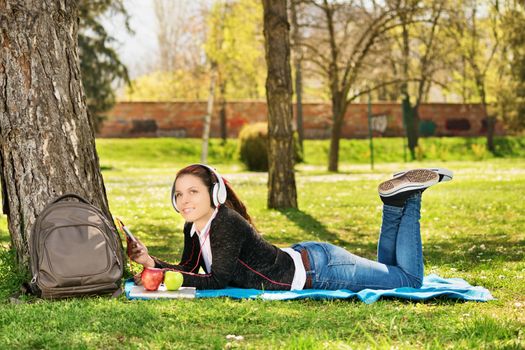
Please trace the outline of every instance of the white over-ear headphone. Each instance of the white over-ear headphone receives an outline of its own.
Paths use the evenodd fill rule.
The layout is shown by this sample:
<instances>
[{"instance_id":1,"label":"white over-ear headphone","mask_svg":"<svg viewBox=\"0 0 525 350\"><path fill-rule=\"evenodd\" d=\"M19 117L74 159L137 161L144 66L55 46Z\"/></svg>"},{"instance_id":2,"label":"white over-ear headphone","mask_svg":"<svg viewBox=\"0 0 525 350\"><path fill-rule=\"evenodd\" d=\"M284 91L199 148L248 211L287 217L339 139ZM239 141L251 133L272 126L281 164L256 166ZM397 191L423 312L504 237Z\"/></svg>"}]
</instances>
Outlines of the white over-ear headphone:
<instances>
[{"instance_id":1,"label":"white over-ear headphone","mask_svg":"<svg viewBox=\"0 0 525 350\"><path fill-rule=\"evenodd\" d=\"M209 166L204 164L197 163L189 166L196 165L201 166L209 170L216 178L217 182L213 183L213 187L211 193L212 200L215 207L225 203L227 196L226 186L225 185L223 179L217 171L213 168ZM171 195L172 204L175 210L179 212L176 202L175 181L174 181L172 186Z\"/></svg>"}]
</instances>

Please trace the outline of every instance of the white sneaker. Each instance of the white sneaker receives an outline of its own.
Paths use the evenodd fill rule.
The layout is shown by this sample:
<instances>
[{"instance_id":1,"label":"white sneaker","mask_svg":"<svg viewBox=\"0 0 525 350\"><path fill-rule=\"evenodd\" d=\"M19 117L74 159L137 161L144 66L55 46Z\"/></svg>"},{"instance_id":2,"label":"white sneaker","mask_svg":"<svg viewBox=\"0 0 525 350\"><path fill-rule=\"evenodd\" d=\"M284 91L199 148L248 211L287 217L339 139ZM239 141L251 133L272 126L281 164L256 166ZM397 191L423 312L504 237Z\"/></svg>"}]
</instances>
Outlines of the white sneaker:
<instances>
[{"instance_id":1,"label":"white sneaker","mask_svg":"<svg viewBox=\"0 0 525 350\"><path fill-rule=\"evenodd\" d=\"M384 182L379 185L378 188L379 195L383 197L390 197L405 192L423 190L439 182L440 177L437 172L426 169L416 169L403 172L398 176Z\"/></svg>"},{"instance_id":2,"label":"white sneaker","mask_svg":"<svg viewBox=\"0 0 525 350\"><path fill-rule=\"evenodd\" d=\"M452 180L453 176L453 172L451 170L444 168L426 168L426 170L429 170L435 172L439 175L439 182L443 182ZM408 171L401 171L393 174L393 178L396 178L406 173ZM420 169L415 169L418 170L422 170Z\"/></svg>"}]
</instances>

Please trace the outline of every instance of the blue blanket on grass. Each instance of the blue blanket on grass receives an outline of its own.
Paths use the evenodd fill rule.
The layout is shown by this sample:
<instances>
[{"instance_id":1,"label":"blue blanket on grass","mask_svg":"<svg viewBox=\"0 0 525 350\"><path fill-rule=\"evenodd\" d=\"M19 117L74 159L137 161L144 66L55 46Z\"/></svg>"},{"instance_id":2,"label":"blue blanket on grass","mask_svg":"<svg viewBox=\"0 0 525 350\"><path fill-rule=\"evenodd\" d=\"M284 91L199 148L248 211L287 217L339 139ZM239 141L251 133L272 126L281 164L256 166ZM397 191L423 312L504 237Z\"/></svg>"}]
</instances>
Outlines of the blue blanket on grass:
<instances>
[{"instance_id":1,"label":"blue blanket on grass","mask_svg":"<svg viewBox=\"0 0 525 350\"><path fill-rule=\"evenodd\" d=\"M356 293L345 289L330 291L332 290L319 290L313 289L294 291L265 291L253 289L232 288L228 287L224 289L210 290L197 290L195 297L200 298L229 297L235 299L251 299L276 300L309 299L345 299L355 297L367 304L377 301L381 296L412 300L425 300L438 297L443 297L468 301L485 301L494 300L490 292L485 288L478 286L473 286L464 280L459 278L442 278L434 274L424 277L422 288L417 289L408 287L385 290L378 290L366 289ZM136 299L129 296L129 291L134 285L133 279L125 282L125 291L128 299Z\"/></svg>"}]
</instances>

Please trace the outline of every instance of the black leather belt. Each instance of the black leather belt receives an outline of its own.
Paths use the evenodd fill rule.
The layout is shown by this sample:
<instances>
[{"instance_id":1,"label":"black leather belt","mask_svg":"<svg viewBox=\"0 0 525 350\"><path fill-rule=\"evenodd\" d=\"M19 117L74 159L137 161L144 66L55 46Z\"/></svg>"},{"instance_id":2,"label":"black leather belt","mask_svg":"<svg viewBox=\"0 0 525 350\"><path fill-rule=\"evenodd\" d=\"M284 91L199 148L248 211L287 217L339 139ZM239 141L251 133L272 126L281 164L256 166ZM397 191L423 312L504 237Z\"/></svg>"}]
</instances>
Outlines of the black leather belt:
<instances>
[{"instance_id":1,"label":"black leather belt","mask_svg":"<svg viewBox=\"0 0 525 350\"><path fill-rule=\"evenodd\" d=\"M306 273L306 283L305 281L304 289L311 289L312 287L312 278L310 274L308 273L311 271L311 267L309 259L307 250L305 249L304 249L300 252L302 260Z\"/></svg>"}]
</instances>

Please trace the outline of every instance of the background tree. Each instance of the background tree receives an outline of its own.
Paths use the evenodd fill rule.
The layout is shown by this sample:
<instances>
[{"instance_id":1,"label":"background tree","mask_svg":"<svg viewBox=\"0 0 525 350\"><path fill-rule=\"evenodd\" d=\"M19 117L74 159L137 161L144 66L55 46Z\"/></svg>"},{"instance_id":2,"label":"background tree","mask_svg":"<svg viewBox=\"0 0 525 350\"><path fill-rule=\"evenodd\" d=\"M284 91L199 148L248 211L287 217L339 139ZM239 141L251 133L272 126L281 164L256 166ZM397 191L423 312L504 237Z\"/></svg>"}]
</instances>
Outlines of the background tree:
<instances>
[{"instance_id":1,"label":"background tree","mask_svg":"<svg viewBox=\"0 0 525 350\"><path fill-rule=\"evenodd\" d=\"M221 131L222 139L226 139L227 132L226 127L226 101L232 99L257 99L264 97L264 77L265 71L264 54L264 43L262 35L262 6L259 0L245 0L243 1L218 1L214 3L207 17L208 33L205 44L205 51L207 59L214 62L217 72L219 89L217 98L220 105Z\"/></svg>"},{"instance_id":2,"label":"background tree","mask_svg":"<svg viewBox=\"0 0 525 350\"><path fill-rule=\"evenodd\" d=\"M408 89L409 78L410 52L410 40L409 27L416 13L413 9L418 7L420 1L416 0L409 0L404 2L406 6L404 9L398 12L400 22L401 36L401 47L402 57L401 66L402 82L400 86L402 112L404 128L405 128L408 145L412 160L415 160L415 149L417 145L417 125L410 100L410 97Z\"/></svg>"},{"instance_id":3,"label":"background tree","mask_svg":"<svg viewBox=\"0 0 525 350\"><path fill-rule=\"evenodd\" d=\"M499 0L478 1L474 0L467 0L457 4L456 11L450 13L452 18L449 34L455 41L458 53L466 65L463 72L466 79L471 79L482 107L487 137L487 149L491 152L495 151L493 139L496 120L496 116L488 112L491 93L490 88L490 72L495 69L498 50L502 50L502 44L500 26Z\"/></svg>"},{"instance_id":4,"label":"background tree","mask_svg":"<svg viewBox=\"0 0 525 350\"><path fill-rule=\"evenodd\" d=\"M424 21L417 22L412 25L413 29L414 45L415 49L413 54L415 59L416 65L414 69L415 93L415 100L413 109L415 128L415 147L418 147L419 130L420 112L419 108L422 102L427 101L430 90L433 85L446 86L446 73L449 66L448 62L452 47L444 34L443 26L447 25L443 18L449 9L449 3L445 0L425 2L426 12L426 17Z\"/></svg>"},{"instance_id":5,"label":"background tree","mask_svg":"<svg viewBox=\"0 0 525 350\"><path fill-rule=\"evenodd\" d=\"M291 97L292 93L290 58L290 46L289 25L287 17L287 1L279 0L263 0L265 49L268 74L266 82L266 89L268 109L268 140L269 144L268 203L268 208L297 208L297 199L294 169L294 158Z\"/></svg>"},{"instance_id":6,"label":"background tree","mask_svg":"<svg viewBox=\"0 0 525 350\"><path fill-rule=\"evenodd\" d=\"M502 118L508 129L517 132L522 131L525 127L525 31L522 29L525 22L525 0L520 2L512 1L507 1L502 9L502 28L504 45L507 49L502 51L500 56L501 68L498 75L497 98L497 114Z\"/></svg>"},{"instance_id":7,"label":"background tree","mask_svg":"<svg viewBox=\"0 0 525 350\"><path fill-rule=\"evenodd\" d=\"M293 65L295 76L295 89L294 89L296 100L296 124L298 136L298 141L302 153L303 151L303 142L304 138L303 121L302 94L303 95L302 69L303 51L301 44L301 30L298 22L297 7L301 6L301 0L290 0L290 7L291 27L292 49Z\"/></svg>"},{"instance_id":8,"label":"background tree","mask_svg":"<svg viewBox=\"0 0 525 350\"><path fill-rule=\"evenodd\" d=\"M299 25L306 28L303 32L301 44L305 49L305 60L309 61L312 67L308 70L322 77L328 88L332 109L332 116L331 135L328 166L328 171L338 171L339 144L346 111L349 104L370 90L378 89L394 82L381 80L377 85L369 86L372 79L364 79L368 59L379 40L390 30L399 25L398 14L400 2L382 4L375 2L368 4L356 1L346 2L339 2L311 0L305 1L299 20Z\"/></svg>"},{"instance_id":9,"label":"background tree","mask_svg":"<svg viewBox=\"0 0 525 350\"><path fill-rule=\"evenodd\" d=\"M217 64L215 61L211 61L210 64L211 65L210 70L211 70L210 75L211 75L210 80L209 90L207 104L206 115L204 116L203 125L202 143L201 150L201 163L206 164L207 162L209 141L211 128L211 121L213 112L215 95L216 85L217 68Z\"/></svg>"},{"instance_id":10,"label":"background tree","mask_svg":"<svg viewBox=\"0 0 525 350\"><path fill-rule=\"evenodd\" d=\"M399 28L395 28L388 33L386 42L380 45L384 46L383 52L389 52L389 55L380 55L379 66L384 66L388 76L397 77L402 81L399 85L399 91L403 112L403 118L411 159L415 159L419 136L419 107L422 102L428 100L429 91L433 84L446 85L438 80L437 76L445 70L447 66L446 62L447 54L450 50L445 37L442 33L443 17L447 4L445 0L435 1L407 0L402 3L402 9L398 13L400 24ZM397 100L396 94L391 92L392 97Z\"/></svg>"},{"instance_id":11,"label":"background tree","mask_svg":"<svg viewBox=\"0 0 525 350\"><path fill-rule=\"evenodd\" d=\"M202 77L203 71L207 71L206 62L203 56L202 47L206 39L207 32L205 19L208 13L208 6L204 1L198 0L191 2L180 0L154 0L154 4L155 16L157 24L157 40L159 48L159 58L156 63L156 69L165 72L170 72L182 70L188 70L197 81Z\"/></svg>"},{"instance_id":12,"label":"background tree","mask_svg":"<svg viewBox=\"0 0 525 350\"><path fill-rule=\"evenodd\" d=\"M119 15L124 16L126 29L131 32L128 21L129 16L121 0L83 0L78 3L80 20L78 40L78 47L82 80L87 102L88 113L97 132L100 124L105 117L104 113L110 110L116 102L116 98L113 86L118 80L130 84L127 68L120 60L115 50L111 45L115 42L114 38L108 34L99 18L104 14Z\"/></svg>"},{"instance_id":13,"label":"background tree","mask_svg":"<svg viewBox=\"0 0 525 350\"><path fill-rule=\"evenodd\" d=\"M206 43L205 50L208 58L212 58L212 74L210 88L215 85L215 81L218 75L219 95L219 104L220 132L222 140L222 144L225 145L227 140L227 116L226 105L227 101L226 94L226 90L228 79L227 75L221 72L227 63L224 59L224 37L226 33L225 27L226 23L225 19L232 11L232 3L228 2L216 2L212 9L208 19L209 27L209 32Z\"/></svg>"},{"instance_id":14,"label":"background tree","mask_svg":"<svg viewBox=\"0 0 525 350\"><path fill-rule=\"evenodd\" d=\"M193 18L193 14L189 10L187 2L176 0L153 0L154 10L157 26L157 41L159 46L158 69L165 72L174 71L179 68L184 66L183 61L189 60L191 56L185 52L187 41L191 40L191 37L187 31Z\"/></svg>"},{"instance_id":15,"label":"background tree","mask_svg":"<svg viewBox=\"0 0 525 350\"><path fill-rule=\"evenodd\" d=\"M94 132L88 116L84 91L82 87L80 66L77 50L78 16L78 3L73 1L43 0L7 0L0 3L0 139L1 143L0 158L3 210L7 215L12 244L16 250L19 262L28 266L28 241L31 235L31 228L38 214L51 199L63 193L74 192L87 198L109 215L109 209L95 145Z\"/></svg>"},{"instance_id":16,"label":"background tree","mask_svg":"<svg viewBox=\"0 0 525 350\"><path fill-rule=\"evenodd\" d=\"M129 101L169 101L177 99L188 100L202 100L206 98L209 90L209 77L205 67L198 67L194 72L182 69L170 72L165 72L157 70L138 77L132 80L130 86L125 88L124 100Z\"/></svg>"},{"instance_id":17,"label":"background tree","mask_svg":"<svg viewBox=\"0 0 525 350\"><path fill-rule=\"evenodd\" d=\"M155 0L154 4L156 23L157 41L159 49L158 58L154 60L150 72L133 80L130 87L126 88L125 99L129 101L139 100L144 101L164 101L176 99L201 100L208 97L210 72L203 49L206 38L207 30L205 18L208 14L208 5L203 1L161 0Z\"/></svg>"},{"instance_id":18,"label":"background tree","mask_svg":"<svg viewBox=\"0 0 525 350\"><path fill-rule=\"evenodd\" d=\"M265 93L264 88L265 71L264 50L264 39L262 35L263 11L260 1L256 0L244 0L242 1L219 1L215 2L207 18L208 28L208 33L205 44L206 57L210 60L216 61L221 78L226 83L225 94L225 99L252 99L263 98Z\"/></svg>"},{"instance_id":19,"label":"background tree","mask_svg":"<svg viewBox=\"0 0 525 350\"><path fill-rule=\"evenodd\" d=\"M216 1L211 4L202 0L198 5L186 1L177 0L175 6L164 7L162 12L167 20L158 20L159 27L166 22L171 26L180 26L185 39L171 40L178 43L177 52L187 52L192 53L180 57L172 52L171 56L177 57L171 71L158 63L153 71L132 81L132 89L126 89L125 100L157 101L179 99L205 100L209 93L210 68L209 62L213 60L217 62L217 100L224 106L223 95L225 100L240 99L261 99L265 97L264 82L266 72L264 58L264 39L262 33L262 6L259 0L227 1ZM165 46L172 47L167 40L159 40L159 47ZM180 22L172 19L180 16L178 12L186 13ZM173 0L155 0L164 3L172 4ZM164 30L171 33L180 33L175 30ZM172 15L166 14L175 10Z\"/></svg>"}]
</instances>

